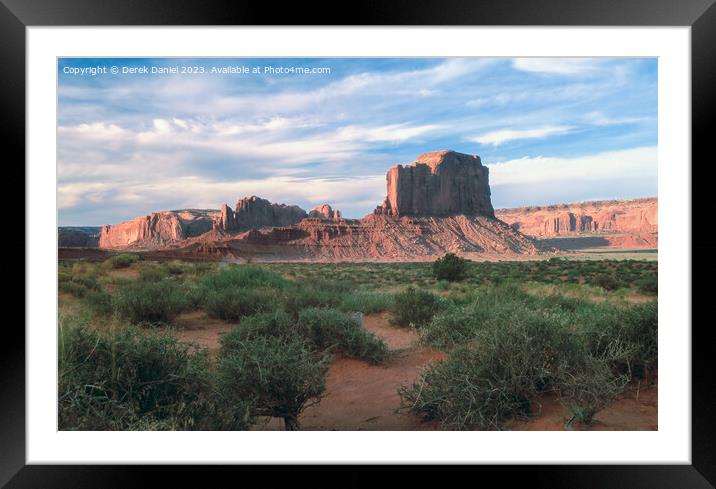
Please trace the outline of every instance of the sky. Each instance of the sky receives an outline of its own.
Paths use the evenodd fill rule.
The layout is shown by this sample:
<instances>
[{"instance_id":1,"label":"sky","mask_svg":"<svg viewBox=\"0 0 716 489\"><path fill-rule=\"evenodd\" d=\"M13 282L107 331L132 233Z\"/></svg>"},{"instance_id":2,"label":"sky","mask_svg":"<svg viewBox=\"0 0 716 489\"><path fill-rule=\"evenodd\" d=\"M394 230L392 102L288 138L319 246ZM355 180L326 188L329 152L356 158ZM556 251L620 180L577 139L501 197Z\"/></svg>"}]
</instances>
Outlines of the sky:
<instances>
[{"instance_id":1,"label":"sky","mask_svg":"<svg viewBox=\"0 0 716 489\"><path fill-rule=\"evenodd\" d=\"M369 214L385 198L387 169L397 163L407 164L423 153L443 149L478 155L489 168L493 207L498 208L657 195L657 60L653 58L379 58L265 59L253 58L155 59L61 58L58 62L58 106L57 161L59 222L60 226L113 224L155 211L190 208L219 208L224 202L234 206L239 198L252 195L309 209L326 201L351 219Z\"/></svg>"}]
</instances>

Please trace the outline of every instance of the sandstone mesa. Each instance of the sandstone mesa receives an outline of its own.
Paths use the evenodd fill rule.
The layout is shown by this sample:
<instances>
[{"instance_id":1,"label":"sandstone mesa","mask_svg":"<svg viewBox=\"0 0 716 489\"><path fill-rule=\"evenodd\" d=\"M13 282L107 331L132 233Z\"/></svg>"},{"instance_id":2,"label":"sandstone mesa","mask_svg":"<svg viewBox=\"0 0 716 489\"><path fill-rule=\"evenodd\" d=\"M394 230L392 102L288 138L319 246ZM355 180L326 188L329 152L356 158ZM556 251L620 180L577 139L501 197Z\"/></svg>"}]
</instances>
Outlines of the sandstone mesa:
<instances>
[{"instance_id":1,"label":"sandstone mesa","mask_svg":"<svg viewBox=\"0 0 716 489\"><path fill-rule=\"evenodd\" d=\"M156 212L121 223L102 227L98 242L100 248L119 250L150 250L188 256L254 261L302 260L341 261L395 261L432 259L445 253L508 255L531 255L539 253L536 238L595 233L633 233L655 238L644 241L646 247L656 242L656 199L640 199L621 206L620 201L599 202L542 207L494 210L491 200L488 169L477 156L443 150L423 154L410 163L391 167L386 174L387 196L374 212L361 219L346 219L327 202L307 212L296 205L276 204L256 196L239 199L234 208L224 203L218 210L192 209Z\"/></svg>"}]
</instances>

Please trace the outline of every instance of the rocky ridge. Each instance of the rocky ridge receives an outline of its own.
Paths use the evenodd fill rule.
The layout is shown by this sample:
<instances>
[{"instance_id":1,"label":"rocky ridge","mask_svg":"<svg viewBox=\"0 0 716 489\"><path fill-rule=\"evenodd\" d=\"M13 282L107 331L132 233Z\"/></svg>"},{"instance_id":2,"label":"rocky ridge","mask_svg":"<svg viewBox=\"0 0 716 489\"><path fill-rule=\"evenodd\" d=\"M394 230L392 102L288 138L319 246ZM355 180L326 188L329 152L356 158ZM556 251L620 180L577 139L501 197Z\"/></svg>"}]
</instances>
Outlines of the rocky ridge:
<instances>
[{"instance_id":1,"label":"rocky ridge","mask_svg":"<svg viewBox=\"0 0 716 489\"><path fill-rule=\"evenodd\" d=\"M655 248L658 244L658 198L642 198L641 199L596 201L544 206L536 206L496 210L496 216L516 230L533 237L542 239L551 243L560 243L553 238L565 239L570 237L599 238L603 246L623 248ZM600 242L593 238L594 243Z\"/></svg>"},{"instance_id":2,"label":"rocky ridge","mask_svg":"<svg viewBox=\"0 0 716 489\"><path fill-rule=\"evenodd\" d=\"M448 252L492 254L534 254L539 251L532 240L496 218L491 204L488 169L481 164L480 157L444 150L424 154L405 166L397 165L386 172L387 195L383 203L372 213L361 219L346 219L328 204L322 204L307 212L297 206L273 203L255 196L240 199L234 209L225 204L219 210L199 211L170 211L156 213L114 226L104 226L99 247L163 249L176 253L234 259L269 260L297 259L302 260L379 260L394 261L430 259Z\"/></svg>"}]
</instances>

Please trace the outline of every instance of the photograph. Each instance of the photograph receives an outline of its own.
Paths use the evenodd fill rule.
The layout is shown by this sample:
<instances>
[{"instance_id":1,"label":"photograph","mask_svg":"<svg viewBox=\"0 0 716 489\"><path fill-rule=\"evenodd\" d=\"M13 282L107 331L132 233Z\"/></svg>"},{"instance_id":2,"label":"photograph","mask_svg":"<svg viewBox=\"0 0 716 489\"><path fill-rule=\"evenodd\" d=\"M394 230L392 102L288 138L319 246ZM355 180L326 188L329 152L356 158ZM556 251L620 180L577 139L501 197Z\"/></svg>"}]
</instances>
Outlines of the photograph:
<instances>
[{"instance_id":1,"label":"photograph","mask_svg":"<svg viewBox=\"0 0 716 489\"><path fill-rule=\"evenodd\" d=\"M658 431L658 239L659 57L296 57L114 58L58 57L56 138L57 266L57 430L62 431L414 431L437 430L524 431Z\"/></svg>"}]
</instances>

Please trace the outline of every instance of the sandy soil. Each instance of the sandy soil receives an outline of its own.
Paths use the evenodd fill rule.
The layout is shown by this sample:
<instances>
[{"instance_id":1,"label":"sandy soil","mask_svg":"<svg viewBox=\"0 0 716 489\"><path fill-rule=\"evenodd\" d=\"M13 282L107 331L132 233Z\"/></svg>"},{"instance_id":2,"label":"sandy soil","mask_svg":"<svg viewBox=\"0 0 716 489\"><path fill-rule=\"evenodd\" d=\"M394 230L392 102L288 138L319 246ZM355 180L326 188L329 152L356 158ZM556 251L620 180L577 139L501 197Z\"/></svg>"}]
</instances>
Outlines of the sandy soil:
<instances>
[{"instance_id":1,"label":"sandy soil","mask_svg":"<svg viewBox=\"0 0 716 489\"><path fill-rule=\"evenodd\" d=\"M586 429L588 431L635 431L658 430L658 414L657 410L658 392L658 386L652 386L639 388L637 398L637 386L632 386L623 393L608 407L596 414L592 425L587 428L575 425L570 428L576 430ZM509 425L509 429L517 431L546 431L550 430L563 431L571 416L567 408L563 406L556 396L549 394L541 397L533 406L535 417L525 421L515 421Z\"/></svg>"},{"instance_id":2,"label":"sandy soil","mask_svg":"<svg viewBox=\"0 0 716 489\"><path fill-rule=\"evenodd\" d=\"M417 337L412 331L392 326L388 323L388 316L384 314L364 315L364 327L384 340L394 355L385 364L377 366L356 359L338 358L333 360L328 373L326 395L319 404L307 408L300 417L299 421L303 430L391 430L439 430L438 423L424 423L417 417L405 412L397 412L400 406L399 387L417 380L421 368L444 357L444 353L417 345ZM284 425L277 419L265 419L254 428L261 430L282 430Z\"/></svg>"},{"instance_id":3,"label":"sandy soil","mask_svg":"<svg viewBox=\"0 0 716 489\"><path fill-rule=\"evenodd\" d=\"M179 339L183 341L195 343L207 347L211 355L216 355L220 346L220 339L222 335L230 331L234 325L219 319L214 319L210 317L203 311L194 311L179 315L174 321L173 325L176 329L176 334Z\"/></svg>"}]
</instances>

